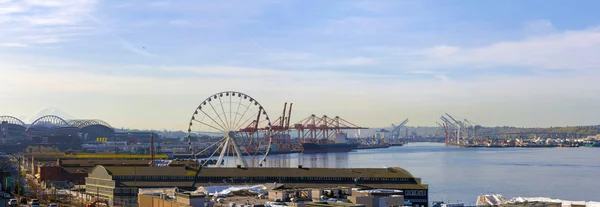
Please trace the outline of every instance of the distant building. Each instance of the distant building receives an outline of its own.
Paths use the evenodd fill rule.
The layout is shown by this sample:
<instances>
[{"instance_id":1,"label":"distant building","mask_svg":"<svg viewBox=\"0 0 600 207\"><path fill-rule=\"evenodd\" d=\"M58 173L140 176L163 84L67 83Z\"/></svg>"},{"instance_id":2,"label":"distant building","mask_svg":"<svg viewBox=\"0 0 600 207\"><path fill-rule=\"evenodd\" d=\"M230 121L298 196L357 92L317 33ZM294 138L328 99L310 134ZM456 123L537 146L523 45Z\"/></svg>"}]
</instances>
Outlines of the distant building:
<instances>
[{"instance_id":1,"label":"distant building","mask_svg":"<svg viewBox=\"0 0 600 207\"><path fill-rule=\"evenodd\" d=\"M129 143L134 143L132 144L139 143L150 143L150 140L152 135L156 142L160 137L157 133L153 132L117 132L113 135L115 140L110 140L113 141L126 141Z\"/></svg>"},{"instance_id":2,"label":"distant building","mask_svg":"<svg viewBox=\"0 0 600 207\"><path fill-rule=\"evenodd\" d=\"M596 134L598 135L592 135L594 136L591 135L586 138L589 139L600 140L600 134Z\"/></svg>"}]
</instances>

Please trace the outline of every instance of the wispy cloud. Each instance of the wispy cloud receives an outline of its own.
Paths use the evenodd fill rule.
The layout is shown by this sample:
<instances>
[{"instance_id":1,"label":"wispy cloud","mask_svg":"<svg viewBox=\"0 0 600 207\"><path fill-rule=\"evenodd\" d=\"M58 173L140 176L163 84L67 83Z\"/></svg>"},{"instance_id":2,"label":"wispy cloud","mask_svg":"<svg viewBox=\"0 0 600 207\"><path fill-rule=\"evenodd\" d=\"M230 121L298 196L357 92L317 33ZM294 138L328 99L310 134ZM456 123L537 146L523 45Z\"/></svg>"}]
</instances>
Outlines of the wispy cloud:
<instances>
[{"instance_id":1,"label":"wispy cloud","mask_svg":"<svg viewBox=\"0 0 600 207\"><path fill-rule=\"evenodd\" d=\"M600 69L600 59L596 57L600 52L600 29L596 28L577 31L568 31L556 34L532 37L518 41L510 41L495 43L487 46L471 48L463 47L442 45L422 50L423 60L417 62L416 66L430 68L455 68L459 67L470 68L522 67L537 70L596 70Z\"/></svg>"},{"instance_id":2,"label":"wispy cloud","mask_svg":"<svg viewBox=\"0 0 600 207\"><path fill-rule=\"evenodd\" d=\"M543 20L539 20L529 21L525 22L525 26L524 31L526 35L531 36L547 35L550 34L558 32L550 20Z\"/></svg>"},{"instance_id":3,"label":"wispy cloud","mask_svg":"<svg viewBox=\"0 0 600 207\"><path fill-rule=\"evenodd\" d=\"M22 43L12 42L13 43L9 42L4 43L0 44L0 46L7 47L27 47L29 46Z\"/></svg>"},{"instance_id":4,"label":"wispy cloud","mask_svg":"<svg viewBox=\"0 0 600 207\"><path fill-rule=\"evenodd\" d=\"M143 46L136 46L134 45L129 41L118 34L102 21L99 19L91 15L87 15L87 17L102 27L112 36L116 39L117 39L123 48L129 51L137 54L146 56L151 57L157 57L157 55L146 50L147 49Z\"/></svg>"},{"instance_id":5,"label":"wispy cloud","mask_svg":"<svg viewBox=\"0 0 600 207\"><path fill-rule=\"evenodd\" d=\"M365 57L351 57L353 58L348 58L334 59L329 61L325 61L306 64L309 66L321 67L326 66L324 67L330 66L341 67L348 66L346 67L364 66L375 65L378 63L376 59Z\"/></svg>"},{"instance_id":6,"label":"wispy cloud","mask_svg":"<svg viewBox=\"0 0 600 207\"><path fill-rule=\"evenodd\" d=\"M189 20L181 19L177 19L179 20L175 20L169 21L170 26L171 25L178 26L191 26L192 24Z\"/></svg>"},{"instance_id":7,"label":"wispy cloud","mask_svg":"<svg viewBox=\"0 0 600 207\"><path fill-rule=\"evenodd\" d=\"M68 41L93 29L85 25L86 20L85 15L92 12L96 3L94 0L66 0L62 1L40 0L24 0L22 1L9 1L0 3L0 28L3 28L3 33L0 34L0 43L5 42L0 45L33 45L54 43Z\"/></svg>"},{"instance_id":8,"label":"wispy cloud","mask_svg":"<svg viewBox=\"0 0 600 207\"><path fill-rule=\"evenodd\" d=\"M156 2L152 2L148 4L149 6L156 7L166 7L170 5L170 2L168 1L154 1Z\"/></svg>"}]
</instances>

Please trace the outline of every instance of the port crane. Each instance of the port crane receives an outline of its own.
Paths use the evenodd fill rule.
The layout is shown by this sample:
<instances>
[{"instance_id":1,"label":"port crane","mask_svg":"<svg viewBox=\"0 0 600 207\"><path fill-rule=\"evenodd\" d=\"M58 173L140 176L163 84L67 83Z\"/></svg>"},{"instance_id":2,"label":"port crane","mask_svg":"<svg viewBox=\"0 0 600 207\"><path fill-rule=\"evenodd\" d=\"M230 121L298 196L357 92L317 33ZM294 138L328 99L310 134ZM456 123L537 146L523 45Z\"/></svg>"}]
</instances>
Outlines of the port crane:
<instances>
[{"instance_id":1,"label":"port crane","mask_svg":"<svg viewBox=\"0 0 600 207\"><path fill-rule=\"evenodd\" d=\"M320 142L326 142L333 139L336 134L342 132L342 130L355 129L369 129L367 128L358 126L349 122L338 116L331 118L324 114L321 118L313 114L312 115L294 124L294 128L298 133L299 142L311 142L315 143Z\"/></svg>"},{"instance_id":2,"label":"port crane","mask_svg":"<svg viewBox=\"0 0 600 207\"><path fill-rule=\"evenodd\" d=\"M272 141L274 146L279 150L290 150L293 148L292 145L291 137L289 133L290 127L289 128L292 111L293 102L289 104L289 110L287 110L287 104L289 103L285 102L283 109L282 115L278 117L274 122L273 120L271 128L273 135ZM285 115L287 111L287 116Z\"/></svg>"},{"instance_id":3,"label":"port crane","mask_svg":"<svg viewBox=\"0 0 600 207\"><path fill-rule=\"evenodd\" d=\"M440 118L443 122L443 128L445 129L446 139L446 144L454 143L457 142L457 134L456 125L447 118L445 116L441 116Z\"/></svg>"},{"instance_id":4,"label":"port crane","mask_svg":"<svg viewBox=\"0 0 600 207\"><path fill-rule=\"evenodd\" d=\"M379 132L382 133L378 136L382 139L387 143L397 142L400 137L400 132L401 128L405 126L408 122L410 120L406 119L398 125L392 124L390 125L392 126L391 130L384 129L380 129Z\"/></svg>"},{"instance_id":5,"label":"port crane","mask_svg":"<svg viewBox=\"0 0 600 207\"><path fill-rule=\"evenodd\" d=\"M459 121L447 113L445 113L445 117L443 114L440 118L444 123L436 123L445 129L446 139L446 144L450 144L467 145L472 143L470 142L476 141L476 131L477 125L467 119L463 119L463 121Z\"/></svg>"},{"instance_id":6,"label":"port crane","mask_svg":"<svg viewBox=\"0 0 600 207\"><path fill-rule=\"evenodd\" d=\"M409 121L409 119L406 119L398 125L396 127L393 123L392 126L393 128L391 132L391 136L392 140L397 140L400 136L400 131L401 127L405 126Z\"/></svg>"}]
</instances>

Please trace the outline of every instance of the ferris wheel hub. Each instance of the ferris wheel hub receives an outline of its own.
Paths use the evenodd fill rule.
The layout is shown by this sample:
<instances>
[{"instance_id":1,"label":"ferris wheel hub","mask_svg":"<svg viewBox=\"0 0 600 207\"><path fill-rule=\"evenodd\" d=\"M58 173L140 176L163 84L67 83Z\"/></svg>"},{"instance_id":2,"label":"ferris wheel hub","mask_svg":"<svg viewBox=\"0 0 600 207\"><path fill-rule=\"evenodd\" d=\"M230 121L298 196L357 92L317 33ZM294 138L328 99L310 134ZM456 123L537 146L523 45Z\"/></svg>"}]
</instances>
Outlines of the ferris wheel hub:
<instances>
[{"instance_id":1,"label":"ferris wheel hub","mask_svg":"<svg viewBox=\"0 0 600 207\"><path fill-rule=\"evenodd\" d=\"M228 131L226 134L227 137L230 138L235 138L235 136L236 132L234 131Z\"/></svg>"}]
</instances>

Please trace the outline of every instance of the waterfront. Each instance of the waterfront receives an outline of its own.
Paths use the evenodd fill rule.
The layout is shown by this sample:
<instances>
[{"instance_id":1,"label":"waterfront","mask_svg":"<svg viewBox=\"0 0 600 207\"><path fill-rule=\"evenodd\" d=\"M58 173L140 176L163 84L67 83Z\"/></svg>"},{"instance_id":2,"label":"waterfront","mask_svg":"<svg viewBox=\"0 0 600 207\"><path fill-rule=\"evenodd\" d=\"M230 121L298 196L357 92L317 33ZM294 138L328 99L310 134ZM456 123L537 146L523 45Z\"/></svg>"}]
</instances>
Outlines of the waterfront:
<instances>
[{"instance_id":1,"label":"waterfront","mask_svg":"<svg viewBox=\"0 0 600 207\"><path fill-rule=\"evenodd\" d=\"M299 164L308 167L332 167L336 168L349 167L357 168L372 167L385 167L398 166L406 169L411 172L414 176L422 178L424 183L430 184L430 201L442 200L453 202L459 201L467 203L475 201L477 195L498 193L502 194L508 199L517 196L531 197L538 196L552 197L568 200L589 200L600 201L600 196L597 183L600 183L600 160L595 158L600 154L600 148L469 148L447 147L440 143L411 143L405 146L380 149L361 150L348 153L309 154L290 154L269 156L266 166L295 167Z\"/></svg>"}]
</instances>

